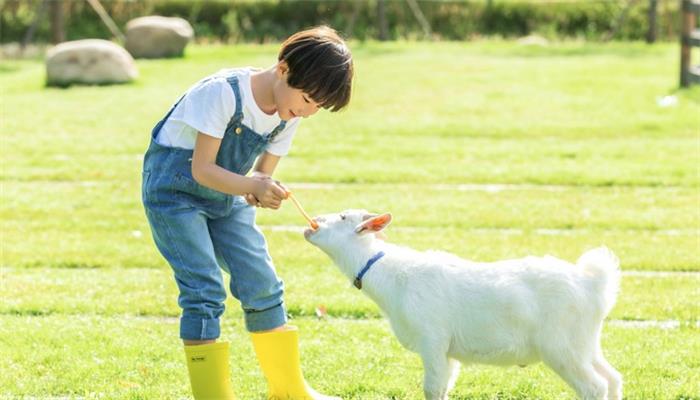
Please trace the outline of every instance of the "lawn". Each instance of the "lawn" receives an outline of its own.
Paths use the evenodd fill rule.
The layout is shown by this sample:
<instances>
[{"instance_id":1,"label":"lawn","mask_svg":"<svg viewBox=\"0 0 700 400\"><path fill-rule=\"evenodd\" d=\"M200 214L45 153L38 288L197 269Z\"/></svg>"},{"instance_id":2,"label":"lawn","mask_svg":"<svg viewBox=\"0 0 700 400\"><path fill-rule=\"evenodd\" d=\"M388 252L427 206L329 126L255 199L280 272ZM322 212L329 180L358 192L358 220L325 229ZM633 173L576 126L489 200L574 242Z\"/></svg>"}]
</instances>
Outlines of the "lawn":
<instances>
[{"instance_id":1,"label":"lawn","mask_svg":"<svg viewBox=\"0 0 700 400\"><path fill-rule=\"evenodd\" d=\"M560 42L543 47L491 40L465 43L352 43L357 75L351 107L338 114L322 112L302 124L291 151L278 168L277 178L289 186L312 215L354 208L393 212L394 222L387 232L391 241L422 249L442 249L480 262L548 253L573 261L585 250L604 243L619 255L624 273L621 293L604 329L603 344L607 357L624 375L626 399L700 399L700 87L677 91L678 49L676 44ZM0 399L43 398L167 399L188 397L189 389L178 330L177 290L170 269L154 247L140 201L140 166L152 126L187 87L205 75L230 66L268 66L275 60L276 46L197 46L188 47L185 59L136 61L141 75L133 85L45 88L42 60L2 60L0 67L1 192L0 337ZM293 323L301 328L302 361L307 379L321 390L350 399L421 399L421 359L400 347L376 306L346 281L323 253L304 242L301 231L304 221L290 202L277 211L261 210L257 216L286 289L286 300ZM453 399L572 399L574 393L541 364L523 368L465 367L453 393ZM232 380L239 399L265 399L265 386L235 299L228 299L221 338L231 342ZM665 95L676 95L679 104L662 108L656 101ZM319 319L315 310L323 304L328 314Z\"/></svg>"}]
</instances>

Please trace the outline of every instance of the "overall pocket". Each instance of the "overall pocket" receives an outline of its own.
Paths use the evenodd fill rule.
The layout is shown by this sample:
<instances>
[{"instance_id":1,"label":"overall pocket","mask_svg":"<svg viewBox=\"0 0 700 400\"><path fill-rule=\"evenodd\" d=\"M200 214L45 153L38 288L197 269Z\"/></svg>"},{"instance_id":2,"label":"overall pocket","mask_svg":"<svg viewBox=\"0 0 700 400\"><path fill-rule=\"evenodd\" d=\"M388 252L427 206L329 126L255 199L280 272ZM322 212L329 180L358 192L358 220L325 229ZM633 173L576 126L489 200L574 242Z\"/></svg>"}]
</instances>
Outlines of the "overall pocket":
<instances>
[{"instance_id":1,"label":"overall pocket","mask_svg":"<svg viewBox=\"0 0 700 400\"><path fill-rule=\"evenodd\" d=\"M233 133L231 130L227 131L218 153L216 164L239 175L246 175L252 168L257 158L264 150L267 145L267 141L261 136L243 125L236 127L243 130L240 134Z\"/></svg>"},{"instance_id":2,"label":"overall pocket","mask_svg":"<svg viewBox=\"0 0 700 400\"><path fill-rule=\"evenodd\" d=\"M195 181L190 172L178 171L173 176L174 188L178 191L206 200L219 201L225 200L229 195L204 186Z\"/></svg>"}]
</instances>

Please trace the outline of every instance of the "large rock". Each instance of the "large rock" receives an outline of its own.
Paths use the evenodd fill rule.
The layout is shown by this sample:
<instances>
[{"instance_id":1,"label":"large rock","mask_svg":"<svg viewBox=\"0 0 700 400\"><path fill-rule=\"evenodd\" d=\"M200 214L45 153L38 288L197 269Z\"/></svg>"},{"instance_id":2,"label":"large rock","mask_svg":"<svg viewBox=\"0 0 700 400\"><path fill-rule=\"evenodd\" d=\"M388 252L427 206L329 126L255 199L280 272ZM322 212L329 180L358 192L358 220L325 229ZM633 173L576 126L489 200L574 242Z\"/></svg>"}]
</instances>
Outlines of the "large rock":
<instances>
[{"instance_id":1,"label":"large rock","mask_svg":"<svg viewBox=\"0 0 700 400\"><path fill-rule=\"evenodd\" d=\"M62 43L50 49L46 54L47 84L63 86L75 83L86 84L99 84L122 83L131 81L139 75L131 55L125 49L114 43L99 39L87 39Z\"/></svg>"},{"instance_id":2,"label":"large rock","mask_svg":"<svg viewBox=\"0 0 700 400\"><path fill-rule=\"evenodd\" d=\"M126 39L125 48L136 58L152 58L179 57L184 54L184 49L187 44L193 37L193 30L190 24L184 19L175 17L149 16L134 19L128 22L126 28Z\"/></svg>"}]
</instances>

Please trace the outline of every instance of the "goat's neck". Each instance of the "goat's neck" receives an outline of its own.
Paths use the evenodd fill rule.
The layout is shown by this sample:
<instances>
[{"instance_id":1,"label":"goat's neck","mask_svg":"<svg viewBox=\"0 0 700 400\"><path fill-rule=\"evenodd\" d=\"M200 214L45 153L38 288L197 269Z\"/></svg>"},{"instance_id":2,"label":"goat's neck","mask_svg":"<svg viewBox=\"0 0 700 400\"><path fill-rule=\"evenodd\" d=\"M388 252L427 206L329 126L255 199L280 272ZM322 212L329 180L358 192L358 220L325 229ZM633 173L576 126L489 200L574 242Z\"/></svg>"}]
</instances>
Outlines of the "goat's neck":
<instances>
[{"instance_id":1,"label":"goat's neck","mask_svg":"<svg viewBox=\"0 0 700 400\"><path fill-rule=\"evenodd\" d=\"M333 260L338 264L345 275L352 281L354 280L370 259L381 251L385 252L385 256L381 259L377 261L377 265L372 266L371 268L362 279L362 291L378 304L385 312L391 312L387 308L390 303L385 299L396 294L398 289L400 269L401 262L397 263L396 257L399 256L392 245L386 243L380 240L372 240L371 242L356 246L346 247L345 258ZM390 260L392 262L381 262Z\"/></svg>"},{"instance_id":2,"label":"goat's neck","mask_svg":"<svg viewBox=\"0 0 700 400\"><path fill-rule=\"evenodd\" d=\"M357 243L356 243L347 243L344 245L342 254L338 256L331 255L335 262L340 268L344 275L345 275L352 281L366 264L368 260L385 249L385 242L375 239Z\"/></svg>"}]
</instances>

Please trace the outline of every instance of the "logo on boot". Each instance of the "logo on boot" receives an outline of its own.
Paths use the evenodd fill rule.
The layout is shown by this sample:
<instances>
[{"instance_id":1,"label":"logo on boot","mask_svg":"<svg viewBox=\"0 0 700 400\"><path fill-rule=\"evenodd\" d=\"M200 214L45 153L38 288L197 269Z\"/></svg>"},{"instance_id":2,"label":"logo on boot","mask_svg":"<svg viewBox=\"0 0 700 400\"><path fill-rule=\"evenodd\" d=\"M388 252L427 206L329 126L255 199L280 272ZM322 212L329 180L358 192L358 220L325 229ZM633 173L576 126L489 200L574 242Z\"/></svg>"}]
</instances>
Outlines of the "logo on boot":
<instances>
[{"instance_id":1,"label":"logo on boot","mask_svg":"<svg viewBox=\"0 0 700 400\"><path fill-rule=\"evenodd\" d=\"M204 356L192 356L190 360L193 362L202 362L206 361L206 357Z\"/></svg>"}]
</instances>

